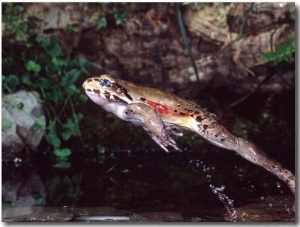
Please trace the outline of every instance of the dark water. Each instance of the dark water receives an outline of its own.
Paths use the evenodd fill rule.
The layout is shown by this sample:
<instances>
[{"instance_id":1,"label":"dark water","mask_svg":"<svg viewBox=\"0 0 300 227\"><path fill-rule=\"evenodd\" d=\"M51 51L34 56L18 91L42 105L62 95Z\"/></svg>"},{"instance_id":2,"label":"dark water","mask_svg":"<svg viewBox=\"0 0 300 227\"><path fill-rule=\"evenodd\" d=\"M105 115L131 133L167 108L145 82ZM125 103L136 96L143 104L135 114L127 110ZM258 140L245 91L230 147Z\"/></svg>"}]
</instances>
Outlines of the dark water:
<instances>
[{"instance_id":1,"label":"dark water","mask_svg":"<svg viewBox=\"0 0 300 227\"><path fill-rule=\"evenodd\" d=\"M213 212L206 216L212 217L217 209L233 217L239 207L248 206L250 200L265 201L268 196L280 196L291 195L288 187L274 176L265 170L250 163L234 153L215 148L209 148L204 152L175 152L167 153L160 151L146 152L113 151L100 155L96 154L88 155L73 155L68 160L69 168L54 168L55 161L45 154L36 155L30 164L23 163L17 167L9 163L3 164L4 181L13 176L20 175L25 179L34 172L39 176L46 192L42 204L47 207L66 207L70 208L91 207L111 207L137 213L144 212L179 212L188 216L206 211ZM285 212L287 205L282 205L281 211ZM273 202L268 202L270 209Z\"/></svg>"}]
</instances>

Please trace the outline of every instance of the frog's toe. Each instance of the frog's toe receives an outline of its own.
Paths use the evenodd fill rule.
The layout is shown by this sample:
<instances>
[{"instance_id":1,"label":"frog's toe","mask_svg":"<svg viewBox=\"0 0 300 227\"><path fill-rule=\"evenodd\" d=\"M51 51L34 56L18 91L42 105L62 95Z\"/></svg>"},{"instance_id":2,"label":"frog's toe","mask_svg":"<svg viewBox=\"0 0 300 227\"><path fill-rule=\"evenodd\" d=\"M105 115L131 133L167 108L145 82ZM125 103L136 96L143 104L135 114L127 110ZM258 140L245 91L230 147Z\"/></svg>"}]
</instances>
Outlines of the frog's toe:
<instances>
[{"instance_id":1,"label":"frog's toe","mask_svg":"<svg viewBox=\"0 0 300 227\"><path fill-rule=\"evenodd\" d=\"M182 136L183 136L183 133L182 132L178 132L179 128L177 127L172 126L168 125L167 126L166 124L165 129L168 133L169 135Z\"/></svg>"},{"instance_id":2,"label":"frog's toe","mask_svg":"<svg viewBox=\"0 0 300 227\"><path fill-rule=\"evenodd\" d=\"M168 144L163 141L158 137L153 134L149 134L154 141L163 149L167 152L169 152L169 150L167 148Z\"/></svg>"},{"instance_id":3,"label":"frog's toe","mask_svg":"<svg viewBox=\"0 0 300 227\"><path fill-rule=\"evenodd\" d=\"M170 131L163 131L166 133L163 133L159 136L152 133L149 129L144 127L144 129L153 140L163 149L167 152L169 152L168 148L167 147L169 146L176 150L180 150L177 146L176 142L169 136Z\"/></svg>"}]
</instances>

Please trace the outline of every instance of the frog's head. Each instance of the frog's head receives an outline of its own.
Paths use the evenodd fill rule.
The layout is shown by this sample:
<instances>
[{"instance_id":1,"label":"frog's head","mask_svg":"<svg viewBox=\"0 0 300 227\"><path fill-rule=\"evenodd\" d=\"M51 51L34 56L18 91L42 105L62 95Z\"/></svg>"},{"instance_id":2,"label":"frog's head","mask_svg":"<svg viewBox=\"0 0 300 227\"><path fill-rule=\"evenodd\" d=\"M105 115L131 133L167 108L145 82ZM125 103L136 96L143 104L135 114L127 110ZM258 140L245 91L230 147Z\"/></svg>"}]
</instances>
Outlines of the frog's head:
<instances>
[{"instance_id":1,"label":"frog's head","mask_svg":"<svg viewBox=\"0 0 300 227\"><path fill-rule=\"evenodd\" d=\"M128 93L127 89L123 86L121 81L116 79L109 75L105 74L98 77L93 77L86 80L83 84L83 88L91 100L100 105L110 102L123 102L128 103L133 100L132 99L132 98Z\"/></svg>"}]
</instances>

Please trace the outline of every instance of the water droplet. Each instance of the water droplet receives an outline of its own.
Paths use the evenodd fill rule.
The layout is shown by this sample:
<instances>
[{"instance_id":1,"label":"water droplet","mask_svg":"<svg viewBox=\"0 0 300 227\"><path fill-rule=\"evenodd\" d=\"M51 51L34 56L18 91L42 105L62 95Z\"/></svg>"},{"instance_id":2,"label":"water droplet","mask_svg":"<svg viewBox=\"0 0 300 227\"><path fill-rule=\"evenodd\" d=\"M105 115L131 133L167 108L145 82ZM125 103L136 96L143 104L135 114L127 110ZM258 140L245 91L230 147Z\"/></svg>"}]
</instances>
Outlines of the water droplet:
<instances>
[{"instance_id":1,"label":"water droplet","mask_svg":"<svg viewBox=\"0 0 300 227\"><path fill-rule=\"evenodd\" d=\"M215 187L211 184L209 185L212 190L213 193L217 195L219 200L222 202L229 213L231 218L231 221L236 221L237 218L236 211L233 205L234 201L235 200L230 199L227 195L226 196L223 192L225 188L225 185L223 185L219 187Z\"/></svg>"},{"instance_id":2,"label":"water droplet","mask_svg":"<svg viewBox=\"0 0 300 227\"><path fill-rule=\"evenodd\" d=\"M280 182L276 182L277 187L280 188L281 186Z\"/></svg>"}]
</instances>

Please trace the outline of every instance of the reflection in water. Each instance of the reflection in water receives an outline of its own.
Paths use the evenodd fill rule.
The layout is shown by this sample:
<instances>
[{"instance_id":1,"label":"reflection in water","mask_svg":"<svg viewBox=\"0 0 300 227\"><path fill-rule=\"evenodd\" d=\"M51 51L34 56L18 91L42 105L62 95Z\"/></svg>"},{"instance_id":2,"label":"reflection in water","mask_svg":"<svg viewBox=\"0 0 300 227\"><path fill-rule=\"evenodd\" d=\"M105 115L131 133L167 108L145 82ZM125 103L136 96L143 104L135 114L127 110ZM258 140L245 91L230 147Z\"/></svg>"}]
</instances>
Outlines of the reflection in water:
<instances>
[{"instance_id":1,"label":"reflection in water","mask_svg":"<svg viewBox=\"0 0 300 227\"><path fill-rule=\"evenodd\" d=\"M290 195L289 189L284 184L278 185L278 179L262 169L244 161L238 156L216 152L212 152L208 157L198 152L174 153L166 154L162 152L143 153L133 152L129 153L118 153L102 155L74 160L70 159L71 167L67 169L54 168L50 158L42 157L29 164L24 163L20 166L5 166L3 180L15 171L22 175L22 179L30 176L29 172L33 172L38 174L46 194L45 207L59 207L67 206L67 219L63 219L59 214L60 220L75 220L68 212L75 207L80 209L77 214L83 214L91 216L101 215L97 213L84 213L85 207L110 207L118 209L123 209L127 212L114 213L118 216L130 216L130 220L141 220L148 221L155 220L166 221L170 220L183 221L249 221L253 220L260 221L291 221L293 215L288 216L286 211L291 205L291 200L267 199L269 195ZM33 215L23 216L21 220L39 218ZM102 216L112 216L108 208ZM48 211L43 211L39 217L46 217ZM249 198L260 198L251 202ZM258 211L257 204L261 204ZM274 217L274 211L278 212Z\"/></svg>"}]
</instances>

